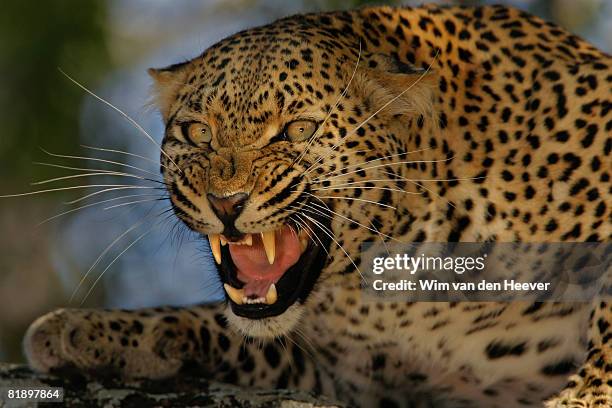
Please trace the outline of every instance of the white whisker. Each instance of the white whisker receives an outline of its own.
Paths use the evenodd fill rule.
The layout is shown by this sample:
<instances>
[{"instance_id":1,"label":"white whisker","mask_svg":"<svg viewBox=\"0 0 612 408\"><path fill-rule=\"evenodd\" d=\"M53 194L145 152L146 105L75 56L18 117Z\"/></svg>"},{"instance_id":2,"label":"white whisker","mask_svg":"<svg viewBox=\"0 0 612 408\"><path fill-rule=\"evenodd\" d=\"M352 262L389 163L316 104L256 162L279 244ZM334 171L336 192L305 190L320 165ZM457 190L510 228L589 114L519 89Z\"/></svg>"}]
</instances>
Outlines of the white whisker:
<instances>
[{"instance_id":1,"label":"white whisker","mask_svg":"<svg viewBox=\"0 0 612 408\"><path fill-rule=\"evenodd\" d=\"M159 190L166 190L160 187L147 186L125 185L119 185L112 188L107 188L94 192L73 200L65 202L62 204L71 205L80 202L97 195L109 192L121 190L132 189L136 189ZM103 187L105 186L100 186Z\"/></svg>"},{"instance_id":2,"label":"white whisker","mask_svg":"<svg viewBox=\"0 0 612 408\"><path fill-rule=\"evenodd\" d=\"M297 220L289 216L289 220L290 219L294 222L305 232L308 237L310 241L315 242L312 236L306 226ZM324 251L328 252L327 251L324 247Z\"/></svg>"},{"instance_id":3,"label":"white whisker","mask_svg":"<svg viewBox=\"0 0 612 408\"><path fill-rule=\"evenodd\" d=\"M340 172L347 169L361 166L382 160L386 160L392 158L406 155L426 151L432 148L422 148L424 149L419 149L411 151L394 154L381 157L363 162L350 165L341 168L316 177L312 180L314 181L318 180L329 175Z\"/></svg>"},{"instance_id":4,"label":"white whisker","mask_svg":"<svg viewBox=\"0 0 612 408\"><path fill-rule=\"evenodd\" d=\"M299 164L300 162L308 151L314 141L319 137L322 130L327 121L331 116L333 112L337 107L342 99L345 97L357 71L360 62L362 49L361 48L361 39L359 42L359 51L356 63L351 76L346 86L342 92L338 97L321 124L314 133L308 141L307 145L295 161Z\"/></svg>"},{"instance_id":5,"label":"white whisker","mask_svg":"<svg viewBox=\"0 0 612 408\"><path fill-rule=\"evenodd\" d=\"M358 272L364 282L365 278L357 266L352 258L347 252L341 244L336 240L331 231L327 232L328 228L317 220L305 214L301 214L306 218L317 225L322 232L326 234L329 238L333 240L336 245L340 248L345 255L350 261Z\"/></svg>"},{"instance_id":6,"label":"white whisker","mask_svg":"<svg viewBox=\"0 0 612 408\"><path fill-rule=\"evenodd\" d=\"M384 238L387 238L393 241L402 243L402 241L388 235L380 232L376 228L372 222L370 222L372 229L356 221L344 216L341 214L330 209L324 204L320 205L313 202L305 205L304 211L312 212L314 209L319 214L333 220L333 216L329 215L333 214L339 217L357 225L369 231L376 233L383 244L388 254L390 253ZM329 212L330 214L323 213L323 212L312 207L313 205L318 207L325 211Z\"/></svg>"},{"instance_id":7,"label":"white whisker","mask_svg":"<svg viewBox=\"0 0 612 408\"><path fill-rule=\"evenodd\" d=\"M81 144L80 146L83 148L98 151L114 153L121 154L128 156L135 157L162 167L170 172L174 171L162 163L158 160L155 160L144 156L129 152L116 149L105 148Z\"/></svg>"},{"instance_id":8,"label":"white whisker","mask_svg":"<svg viewBox=\"0 0 612 408\"><path fill-rule=\"evenodd\" d=\"M409 86L393 98L387 102L380 108L377 110L366 119L340 139L340 141L332 146L327 156L320 156L309 168L309 169L322 160L326 158L341 144L351 135L355 134L355 132L366 124L379 113L402 96L409 91L415 86L428 74L436 60L439 54L439 50L437 50L435 55L432 61L427 68L419 77L418 79Z\"/></svg>"},{"instance_id":9,"label":"white whisker","mask_svg":"<svg viewBox=\"0 0 612 408\"><path fill-rule=\"evenodd\" d=\"M154 181L141 176L134 175L126 173L116 172L101 172L99 173L95 172L90 173L80 174L58 177L55 178L29 183L33 186L47 184L59 181L92 176L122 177L139 179L140 180Z\"/></svg>"},{"instance_id":10,"label":"white whisker","mask_svg":"<svg viewBox=\"0 0 612 408\"><path fill-rule=\"evenodd\" d=\"M424 186L418 182L408 179L404 179L403 177L392 174L397 177L401 180L409 182L427 191L441 199L445 201L451 206L454 208L456 208L455 204L454 204L449 200L442 197L441 195L434 191Z\"/></svg>"},{"instance_id":11,"label":"white whisker","mask_svg":"<svg viewBox=\"0 0 612 408\"><path fill-rule=\"evenodd\" d=\"M147 217L143 217L140 221L134 224L113 240L102 252L82 277L79 282L75 289L74 289L70 298L69 303L72 303L81 286L82 286L89 275L94 268L98 265L101 260L112 247L125 236L130 232L135 229L142 225Z\"/></svg>"},{"instance_id":12,"label":"white whisker","mask_svg":"<svg viewBox=\"0 0 612 408\"><path fill-rule=\"evenodd\" d=\"M105 203L115 201L122 199L137 197L148 196L153 196L157 197L162 198L159 194L154 195L150 194L133 194L131 195L121 196L92 203L77 207L63 212L48 218L42 221L36 225L37 227L42 225L48 222L61 217L68 214L76 212L80 210L88 208Z\"/></svg>"},{"instance_id":13,"label":"white whisker","mask_svg":"<svg viewBox=\"0 0 612 408\"><path fill-rule=\"evenodd\" d=\"M310 339L301 331L299 327L295 327L293 331L300 337L305 344L310 350L311 351L309 351L304 348L302 348L303 351L307 353L312 360L316 362L316 349Z\"/></svg>"},{"instance_id":14,"label":"white whisker","mask_svg":"<svg viewBox=\"0 0 612 408\"><path fill-rule=\"evenodd\" d=\"M83 276L80 280L77 286L74 290L70 298L69 302L71 303L81 287L89 275L93 270L99 263L103 258L113 247L118 242L125 236L138 227L145 223L145 221L153 217L159 217L170 210L165 210L157 214L149 214L142 217L139 221L135 223L118 236L105 248Z\"/></svg>"},{"instance_id":15,"label":"white whisker","mask_svg":"<svg viewBox=\"0 0 612 408\"><path fill-rule=\"evenodd\" d=\"M62 169L79 171L96 172L114 172L115 170L98 169L86 168L77 167L61 165L53 163L39 162L32 162L32 164L37 165Z\"/></svg>"},{"instance_id":16,"label":"white whisker","mask_svg":"<svg viewBox=\"0 0 612 408\"><path fill-rule=\"evenodd\" d=\"M352 197L334 196L316 196L312 194L306 192L304 193L310 195L323 199L323 198L328 199L343 199L352 201L356 201L363 202L376 205L379 206L396 210L397 209L396 207L385 204L370 200Z\"/></svg>"},{"instance_id":17,"label":"white whisker","mask_svg":"<svg viewBox=\"0 0 612 408\"><path fill-rule=\"evenodd\" d=\"M109 187L132 188L146 188L151 189L159 187L142 186L138 186L121 184L94 184L92 185L85 185L64 187L51 189L41 190L31 192L12 194L4 195L0 195L0 198L4 198L21 197L39 194L71 190L80 189L90 188ZM70 205L74 202L69 202Z\"/></svg>"},{"instance_id":18,"label":"white whisker","mask_svg":"<svg viewBox=\"0 0 612 408\"><path fill-rule=\"evenodd\" d=\"M315 211L322 216L329 217L327 218L334 219L331 215L323 213L322 211L326 211L330 213L348 221L368 230L374 232L387 238L399 242L403 241L398 240L391 236L387 235L360 223L345 216L337 212L332 210L325 206L322 206L313 202L306 205L306 207L310 209L311 212ZM318 210L312 207L314 205L322 210Z\"/></svg>"},{"instance_id":19,"label":"white whisker","mask_svg":"<svg viewBox=\"0 0 612 408\"><path fill-rule=\"evenodd\" d=\"M155 177L159 177L159 174L128 164L121 162L99 158L93 157L84 156L68 155L53 153L48 151L43 148L39 148L45 153L53 157L61 158L82 160L99 162L116 165L129 168L143 172L151 175Z\"/></svg>"},{"instance_id":20,"label":"white whisker","mask_svg":"<svg viewBox=\"0 0 612 408\"><path fill-rule=\"evenodd\" d=\"M114 258L100 274L94 282L80 303L80 306L84 306L83 305L99 281L115 262L125 253L148 234L152 231L155 225L139 236L134 240L120 253Z\"/></svg>"},{"instance_id":21,"label":"white whisker","mask_svg":"<svg viewBox=\"0 0 612 408\"><path fill-rule=\"evenodd\" d=\"M118 113L122 116L129 122L148 139L155 145L157 146L160 151L170 162L176 166L178 170L182 173L181 169L163 149L160 144L156 142L154 138L150 136L148 132L139 124L127 114L117 107L84 86L62 70L61 68L58 68L60 72L76 85L83 90Z\"/></svg>"},{"instance_id":22,"label":"white whisker","mask_svg":"<svg viewBox=\"0 0 612 408\"><path fill-rule=\"evenodd\" d=\"M326 187L341 187L350 185L372 183L383 182L387 183L391 183L397 181L403 181L426 182L444 182L463 181L467 181L483 179L487 178L486 176L470 177L461 178L441 179L419 179L407 178L388 172L383 173L396 177L401 177L401 178L368 179L360 180L339 184L337 185L331 184ZM325 180L320 181L312 182L310 184L319 184L324 182Z\"/></svg>"},{"instance_id":23,"label":"white whisker","mask_svg":"<svg viewBox=\"0 0 612 408\"><path fill-rule=\"evenodd\" d=\"M121 207L142 203L157 201L162 201L164 198L157 197L159 198L137 200L129 202L117 204L103 208L103 210L108 210Z\"/></svg>"},{"instance_id":24,"label":"white whisker","mask_svg":"<svg viewBox=\"0 0 612 408\"><path fill-rule=\"evenodd\" d=\"M330 187L325 187L313 189L310 191L320 191L341 190L360 189L367 190L379 190L399 192L405 194L422 195L418 192L412 192L397 188L386 187L368 186L328 186Z\"/></svg>"},{"instance_id":25,"label":"white whisker","mask_svg":"<svg viewBox=\"0 0 612 408\"><path fill-rule=\"evenodd\" d=\"M319 243L320 247L325 251L328 256L330 254L329 253L318 236L312 229L306 220L303 220L300 214L296 213L292 214L296 216L302 221L302 226L306 229L310 231L312 235L308 234L311 239L313 235ZM293 220L297 222L295 219Z\"/></svg>"},{"instance_id":26,"label":"white whisker","mask_svg":"<svg viewBox=\"0 0 612 408\"><path fill-rule=\"evenodd\" d=\"M430 163L435 163L446 162L454 159L454 156L445 159L433 160L423 160L403 161L374 165L375 166L364 167L359 169L344 173L335 175L327 178L326 180L336 179L334 178L343 177L352 174L373 169L409 164Z\"/></svg>"}]
</instances>

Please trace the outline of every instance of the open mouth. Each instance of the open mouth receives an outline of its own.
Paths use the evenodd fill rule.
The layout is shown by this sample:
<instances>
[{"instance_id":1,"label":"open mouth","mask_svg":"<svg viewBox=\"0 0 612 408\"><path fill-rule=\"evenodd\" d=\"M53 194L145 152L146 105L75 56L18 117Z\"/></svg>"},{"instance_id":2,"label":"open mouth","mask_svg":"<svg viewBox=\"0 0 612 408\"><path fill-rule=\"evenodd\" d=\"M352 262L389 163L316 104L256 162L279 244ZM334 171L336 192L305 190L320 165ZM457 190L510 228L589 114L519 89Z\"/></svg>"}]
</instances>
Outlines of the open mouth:
<instances>
[{"instance_id":1,"label":"open mouth","mask_svg":"<svg viewBox=\"0 0 612 408\"><path fill-rule=\"evenodd\" d=\"M232 239L219 234L212 234L208 236L212 252L219 269L222 282L233 312L239 316L255 319L275 316L281 314L296 301L304 302L311 291L326 261L330 238L323 233L312 236L320 228L309 226L307 230L287 223L275 230L252 234L243 234ZM322 220L316 222L324 225Z\"/></svg>"}]
</instances>

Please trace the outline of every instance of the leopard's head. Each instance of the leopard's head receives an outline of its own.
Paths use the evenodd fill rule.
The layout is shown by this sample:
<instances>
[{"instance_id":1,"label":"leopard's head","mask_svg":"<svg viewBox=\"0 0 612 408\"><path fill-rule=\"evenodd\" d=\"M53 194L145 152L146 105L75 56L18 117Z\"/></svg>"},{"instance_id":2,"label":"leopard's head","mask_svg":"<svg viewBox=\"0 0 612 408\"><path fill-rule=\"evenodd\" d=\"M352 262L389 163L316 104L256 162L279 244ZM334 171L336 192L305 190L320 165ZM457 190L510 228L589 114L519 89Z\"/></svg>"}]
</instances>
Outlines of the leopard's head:
<instances>
[{"instance_id":1,"label":"leopard's head","mask_svg":"<svg viewBox=\"0 0 612 408\"><path fill-rule=\"evenodd\" d=\"M306 301L325 285L360 284L356 266L360 243L395 234L410 196L402 192L412 188L404 178L410 150L424 118L431 110L432 82L422 70L399 63L393 56L377 52L365 37L347 31L340 37L335 26L348 23L349 14L293 16L262 27L246 30L221 41L192 60L160 69L151 69L158 104L166 126L163 142L162 170L176 215L190 228L208 238L228 300L227 316L232 324L246 335L268 337L287 333L298 323ZM394 166L386 166L393 162L404 162Z\"/></svg>"}]
</instances>

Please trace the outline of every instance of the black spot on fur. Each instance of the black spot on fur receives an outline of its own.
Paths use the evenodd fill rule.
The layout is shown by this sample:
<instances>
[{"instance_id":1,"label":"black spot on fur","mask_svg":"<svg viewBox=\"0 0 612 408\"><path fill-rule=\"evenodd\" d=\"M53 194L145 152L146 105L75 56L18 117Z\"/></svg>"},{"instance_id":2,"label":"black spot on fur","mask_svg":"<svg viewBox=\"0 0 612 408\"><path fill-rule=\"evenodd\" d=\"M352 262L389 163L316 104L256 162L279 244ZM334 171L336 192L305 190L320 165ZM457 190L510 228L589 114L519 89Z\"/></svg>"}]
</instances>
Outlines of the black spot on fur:
<instances>
[{"instance_id":1,"label":"black spot on fur","mask_svg":"<svg viewBox=\"0 0 612 408\"><path fill-rule=\"evenodd\" d=\"M576 369L576 365L573 359L566 359L559 362L544 366L541 370L542 374L549 376L556 376L567 375Z\"/></svg>"},{"instance_id":2,"label":"black spot on fur","mask_svg":"<svg viewBox=\"0 0 612 408\"><path fill-rule=\"evenodd\" d=\"M276 347L272 344L267 344L264 348L264 356L270 367L275 368L279 366L280 362L280 355Z\"/></svg>"},{"instance_id":3,"label":"black spot on fur","mask_svg":"<svg viewBox=\"0 0 612 408\"><path fill-rule=\"evenodd\" d=\"M526 348L527 343L523 342L515 344L505 344L501 342L494 341L487 346L485 350L486 355L490 359L498 359L503 357L512 356L520 356L526 351L527 347Z\"/></svg>"}]
</instances>

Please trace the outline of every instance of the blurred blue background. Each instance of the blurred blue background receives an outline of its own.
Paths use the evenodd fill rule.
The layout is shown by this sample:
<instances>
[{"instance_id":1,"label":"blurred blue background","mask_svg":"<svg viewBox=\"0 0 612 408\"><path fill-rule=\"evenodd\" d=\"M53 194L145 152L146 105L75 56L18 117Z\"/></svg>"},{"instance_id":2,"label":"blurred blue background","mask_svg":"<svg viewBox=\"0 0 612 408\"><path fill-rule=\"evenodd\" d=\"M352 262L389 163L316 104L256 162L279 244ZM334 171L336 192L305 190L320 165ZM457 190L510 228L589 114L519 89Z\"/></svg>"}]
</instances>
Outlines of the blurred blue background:
<instances>
[{"instance_id":1,"label":"blurred blue background","mask_svg":"<svg viewBox=\"0 0 612 408\"><path fill-rule=\"evenodd\" d=\"M148 67L159 67L192 58L220 39L239 30L299 12L349 8L371 2L332 0L244 0L166 1L162 0L88 1L69 0L58 2L4 2L0 23L0 165L1 195L89 184L154 187L158 184L143 178L159 179L158 148L120 115L76 86L58 71L58 67L128 114L159 142L163 131L160 117L149 102L151 81L145 72ZM164 304L183 305L221 298L221 292L205 242L187 230L172 217L162 191L148 188L120 189L99 194L71 205L63 204L104 188L100 187L68 190L16 198L0 198L0 361L22 361L20 340L28 324L37 316L58 307L97 306L133 308ZM560 24L585 37L604 50L612 50L612 2L605 0L496 0L520 7ZM86 172L34 164L39 161L68 167L98 169L103 175L71 178L39 185L29 183ZM50 156L39 148L55 154L92 157L124 164ZM80 206L89 206L39 225L40 221ZM86 148L82 145L129 152L145 158ZM140 177L108 176L108 170L129 173ZM415 5L423 2L376 2ZM463 1L462 4L481 4L487 1ZM88 278L79 285L82 276L91 269Z\"/></svg>"}]
</instances>

